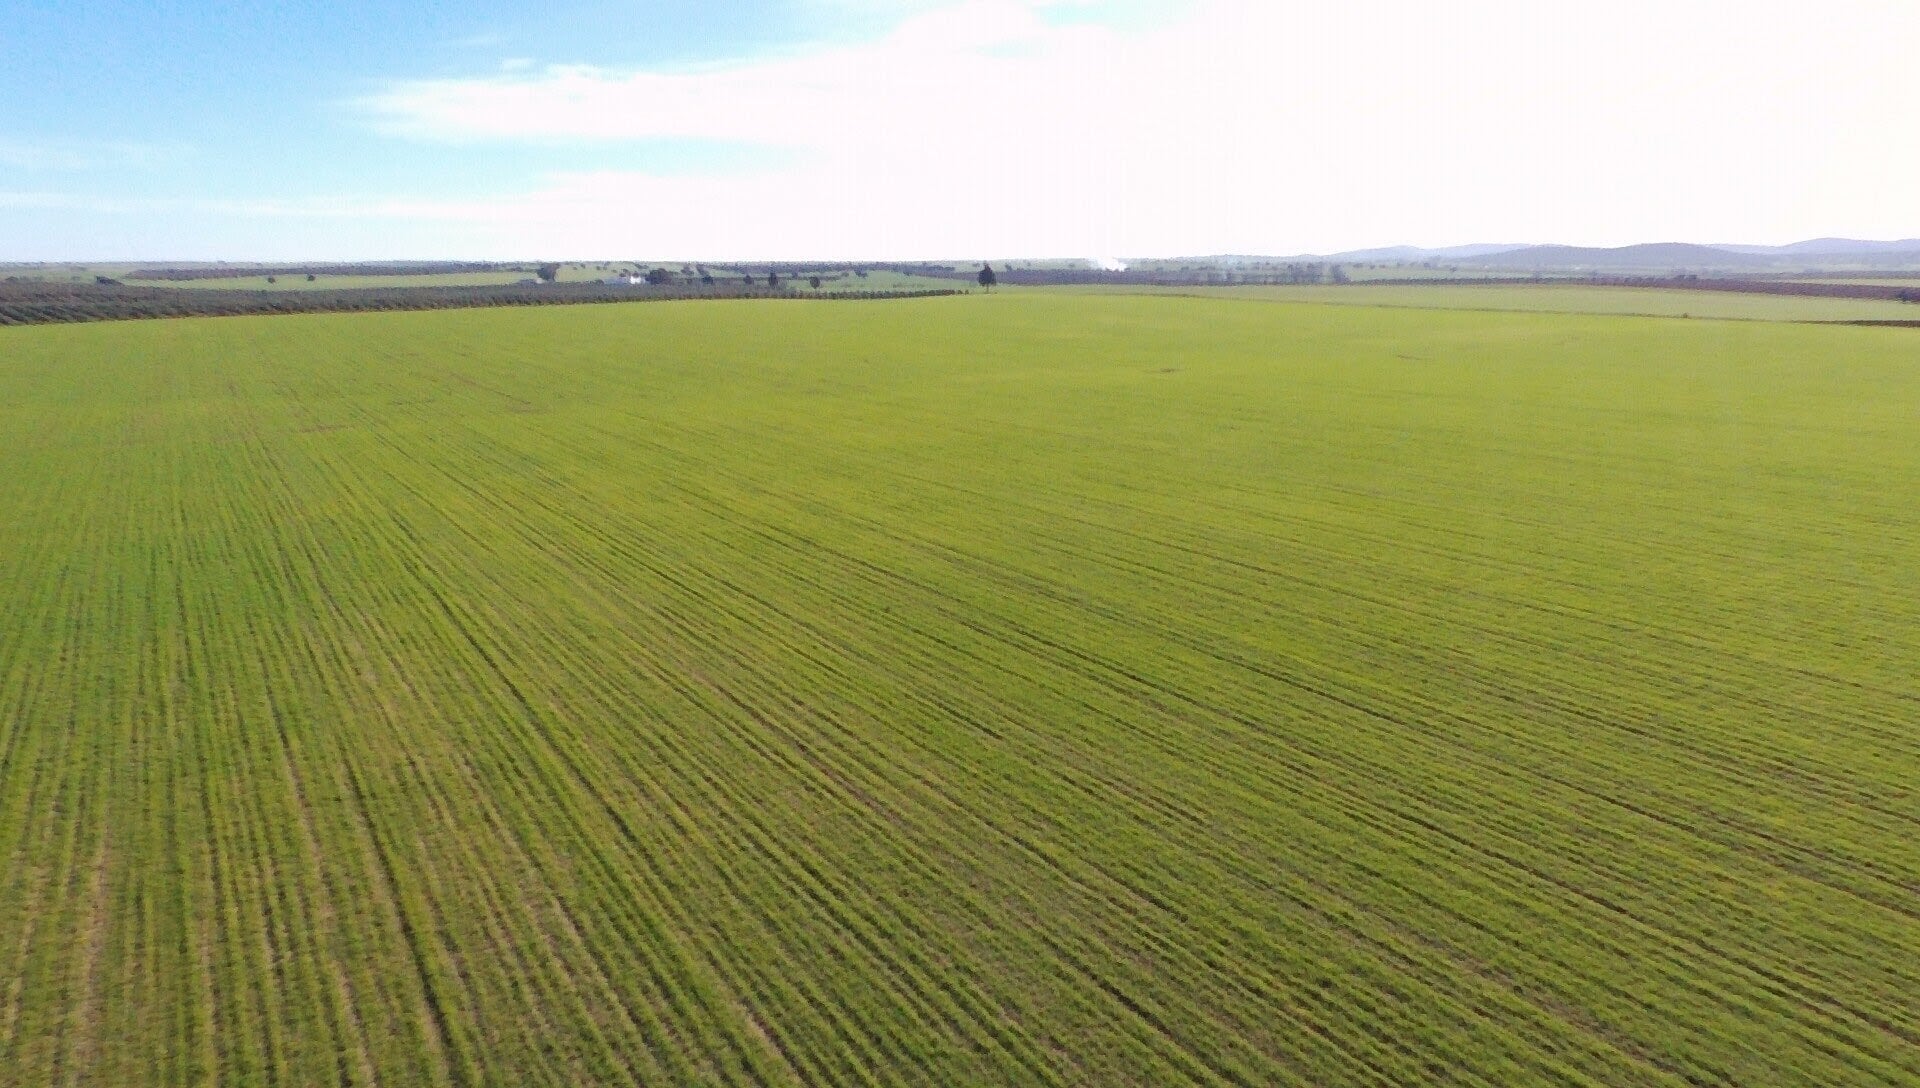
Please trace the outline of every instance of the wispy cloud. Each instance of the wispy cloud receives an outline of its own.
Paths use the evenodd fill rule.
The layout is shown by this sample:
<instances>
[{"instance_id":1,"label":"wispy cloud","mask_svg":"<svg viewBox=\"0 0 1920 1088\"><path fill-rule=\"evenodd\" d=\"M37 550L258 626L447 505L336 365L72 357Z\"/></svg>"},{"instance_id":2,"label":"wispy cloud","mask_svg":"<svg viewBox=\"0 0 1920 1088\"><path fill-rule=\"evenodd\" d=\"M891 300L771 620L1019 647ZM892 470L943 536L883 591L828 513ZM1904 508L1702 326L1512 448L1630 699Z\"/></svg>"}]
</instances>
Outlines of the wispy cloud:
<instances>
[{"instance_id":1,"label":"wispy cloud","mask_svg":"<svg viewBox=\"0 0 1920 1088\"><path fill-rule=\"evenodd\" d=\"M440 141L615 141L690 138L819 147L886 142L917 125L951 137L957 127L1000 130L1020 120L1019 104L1048 111L1098 88L1107 94L1124 93L1134 75L1098 59L1116 43L1113 33L1091 26L1065 28L1049 25L1034 2L970 0L911 17L881 41L822 49L802 55L676 70L619 71L584 65L553 65L532 73L512 70L490 77L401 81L354 104L377 130L389 135Z\"/></svg>"},{"instance_id":2,"label":"wispy cloud","mask_svg":"<svg viewBox=\"0 0 1920 1088\"><path fill-rule=\"evenodd\" d=\"M475 78L402 80L354 105L370 126L391 137L442 143L617 145L670 138L790 149L790 161L703 191L638 174L596 174L603 222L633 223L636 234L680 237L704 217L712 237L735 237L760 205L787 210L770 248L797 252L832 232L862 252L895 252L911 236L915 252L1192 252L1232 248L1284 252L1403 240L1560 236L1591 243L1757 231L1738 224L1802 220L1865 228L1864 210L1897 232L1901 185L1920 183L1920 144L1887 140L1912 97L1897 44L1920 32L1920 8L1871 0L1840 0L1815 24L1788 0L1713 0L1674 8L1663 0L1621 0L1605 12L1540 7L1534 0L1476 0L1471 19L1446 4L1355 5L1199 0L1143 21L1033 0L960 0L911 15L880 39L734 63L628 70L569 64ZM1813 82L1793 76L1795 58L1830 52L1849 56L1845 77ZM640 210L643 199L691 202Z\"/></svg>"},{"instance_id":3,"label":"wispy cloud","mask_svg":"<svg viewBox=\"0 0 1920 1088\"><path fill-rule=\"evenodd\" d=\"M637 67L504 65L468 79L401 79L350 105L350 116L385 137L443 149L458 164L461 144L514 150L463 161L600 162L604 168L501 177L492 196L446 199L381 196L150 205L154 210L329 224L352 218L378 224L364 235L399 236L409 223L447 224L448 251L633 257L919 257L1325 251L1374 244L1530 237L1600 245L1674 237L1906 236L1913 233L1910 193L1920 185L1920 142L1893 139L1914 102L1905 47L1920 34L1920 7L1907 0L1837 0L1814 22L1791 0L1620 0L1602 9L1518 0L1470 0L1471 19L1451 5L1201 0L1128 18L1127 3L949 0L885 22L887 34L729 62ZM1807 57L1825 58L1823 80L1796 74ZM27 192L0 207L51 198Z\"/></svg>"},{"instance_id":4,"label":"wispy cloud","mask_svg":"<svg viewBox=\"0 0 1920 1088\"><path fill-rule=\"evenodd\" d=\"M478 32L451 40L446 43L449 47L457 49L485 49L496 48L505 44L508 40L504 34L497 32Z\"/></svg>"},{"instance_id":5,"label":"wispy cloud","mask_svg":"<svg viewBox=\"0 0 1920 1088\"><path fill-rule=\"evenodd\" d=\"M495 216L525 197L475 200L448 200L384 197L324 197L221 199L166 197L128 197L66 192L0 190L0 210L66 210L108 215L139 215L189 213L248 218L323 219L425 219L479 222Z\"/></svg>"},{"instance_id":6,"label":"wispy cloud","mask_svg":"<svg viewBox=\"0 0 1920 1088\"><path fill-rule=\"evenodd\" d=\"M184 146L137 142L67 140L47 141L14 141L0 138L0 165L23 170L46 171L81 171L120 168L151 168L183 157L187 151Z\"/></svg>"},{"instance_id":7,"label":"wispy cloud","mask_svg":"<svg viewBox=\"0 0 1920 1088\"><path fill-rule=\"evenodd\" d=\"M0 209L52 209L73 208L106 211L118 210L120 202L100 198L90 201L73 194L27 191L0 191Z\"/></svg>"}]
</instances>

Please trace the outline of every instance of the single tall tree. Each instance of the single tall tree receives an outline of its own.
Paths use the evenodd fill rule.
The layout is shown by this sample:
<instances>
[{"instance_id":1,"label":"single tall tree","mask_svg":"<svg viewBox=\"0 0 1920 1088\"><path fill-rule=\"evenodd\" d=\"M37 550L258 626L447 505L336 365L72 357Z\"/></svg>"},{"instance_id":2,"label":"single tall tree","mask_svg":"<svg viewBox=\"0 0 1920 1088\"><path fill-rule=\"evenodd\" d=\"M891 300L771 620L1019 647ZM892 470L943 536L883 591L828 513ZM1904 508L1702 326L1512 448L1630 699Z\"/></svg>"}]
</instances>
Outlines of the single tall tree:
<instances>
[{"instance_id":1,"label":"single tall tree","mask_svg":"<svg viewBox=\"0 0 1920 1088\"><path fill-rule=\"evenodd\" d=\"M988 263L984 263L977 276L977 281L980 286L990 292L997 283L997 275Z\"/></svg>"}]
</instances>

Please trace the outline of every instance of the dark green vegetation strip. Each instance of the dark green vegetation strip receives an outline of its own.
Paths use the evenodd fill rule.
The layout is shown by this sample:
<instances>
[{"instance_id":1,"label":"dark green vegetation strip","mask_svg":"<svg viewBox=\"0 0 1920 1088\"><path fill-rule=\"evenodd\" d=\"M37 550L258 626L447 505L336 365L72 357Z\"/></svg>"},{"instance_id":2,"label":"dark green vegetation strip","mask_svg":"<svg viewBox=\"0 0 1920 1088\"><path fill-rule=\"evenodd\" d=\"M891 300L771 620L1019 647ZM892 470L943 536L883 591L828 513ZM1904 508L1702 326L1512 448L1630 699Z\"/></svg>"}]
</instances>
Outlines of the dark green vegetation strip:
<instances>
[{"instance_id":1,"label":"dark green vegetation strip","mask_svg":"<svg viewBox=\"0 0 1920 1088\"><path fill-rule=\"evenodd\" d=\"M571 305L646 301L798 299L853 300L929 297L961 293L954 289L802 292L726 285L714 287L661 287L571 283L536 286L500 285L342 288L327 290L192 290L164 287L77 284L37 281L0 282L0 326L205 316L386 312L512 306Z\"/></svg>"},{"instance_id":2,"label":"dark green vegetation strip","mask_svg":"<svg viewBox=\"0 0 1920 1088\"><path fill-rule=\"evenodd\" d=\"M1158 297L981 296L873 305L663 305L102 325L0 332L0 1084L1892 1085L1920 1079L1920 341L1903 330L1290 306Z\"/></svg>"}]
</instances>

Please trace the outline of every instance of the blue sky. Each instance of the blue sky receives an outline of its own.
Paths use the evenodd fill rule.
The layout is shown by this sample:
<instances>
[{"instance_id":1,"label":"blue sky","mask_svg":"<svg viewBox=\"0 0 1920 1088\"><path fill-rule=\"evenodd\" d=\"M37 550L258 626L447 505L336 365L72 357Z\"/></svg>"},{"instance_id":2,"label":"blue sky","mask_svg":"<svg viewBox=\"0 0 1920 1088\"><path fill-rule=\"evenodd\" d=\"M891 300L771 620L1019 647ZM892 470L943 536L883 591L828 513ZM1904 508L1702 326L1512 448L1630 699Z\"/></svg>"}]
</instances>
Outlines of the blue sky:
<instances>
[{"instance_id":1,"label":"blue sky","mask_svg":"<svg viewBox=\"0 0 1920 1088\"><path fill-rule=\"evenodd\" d=\"M550 172L588 169L675 172L739 167L769 157L766 149L700 141L427 143L383 137L371 131L352 103L400 79L491 75L520 62L662 67L756 57L801 45L880 34L897 15L878 6L836 5L830 12L803 0L730 0L726 4L628 2L548 5L488 0L453 5L365 2L230 3L0 1L0 98L14 104L0 123L0 190L16 194L15 208L0 204L0 259L133 256L285 256L328 250L337 256L384 255L379 236L410 229L404 217L382 217L373 233L331 218L236 213L225 205L400 199L482 198L530 188ZM410 232L433 251L451 232L426 223ZM356 241L336 250L341 229Z\"/></svg>"},{"instance_id":2,"label":"blue sky","mask_svg":"<svg viewBox=\"0 0 1920 1088\"><path fill-rule=\"evenodd\" d=\"M1354 5L1258 0L736 0L723 3L145 3L0 2L0 260L640 257L942 257L1319 251L1375 244L1547 239L1599 245L1662 239L1785 241L1816 234L1919 235L1920 142L1906 138L1920 102L1906 67L1920 41L1920 6L1903 0L1844 0L1821 7L1776 1L1543 5L1512 0Z\"/></svg>"}]
</instances>

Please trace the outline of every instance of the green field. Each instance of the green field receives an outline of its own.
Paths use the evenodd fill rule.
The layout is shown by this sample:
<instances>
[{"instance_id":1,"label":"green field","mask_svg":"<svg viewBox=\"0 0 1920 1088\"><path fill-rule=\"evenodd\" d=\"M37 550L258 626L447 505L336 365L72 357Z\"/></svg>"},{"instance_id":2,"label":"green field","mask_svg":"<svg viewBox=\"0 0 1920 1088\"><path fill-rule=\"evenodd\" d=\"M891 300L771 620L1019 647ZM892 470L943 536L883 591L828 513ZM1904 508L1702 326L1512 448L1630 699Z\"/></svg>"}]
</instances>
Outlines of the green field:
<instances>
[{"instance_id":1,"label":"green field","mask_svg":"<svg viewBox=\"0 0 1920 1088\"><path fill-rule=\"evenodd\" d=\"M1242 299L1012 292L873 303L716 302L113 323L0 330L0 1085L1856 1085L1920 1082L1920 331L1763 323L1251 303Z\"/></svg>"},{"instance_id":2,"label":"green field","mask_svg":"<svg viewBox=\"0 0 1920 1088\"><path fill-rule=\"evenodd\" d=\"M1048 287L1040 290L1080 293L1129 293L1189 295L1376 307L1707 318L1733 320L1790 321L1920 320L1920 306L1891 300L1810 297L1722 291L1551 284L1474 285L1413 285L1158 287Z\"/></svg>"}]
</instances>

